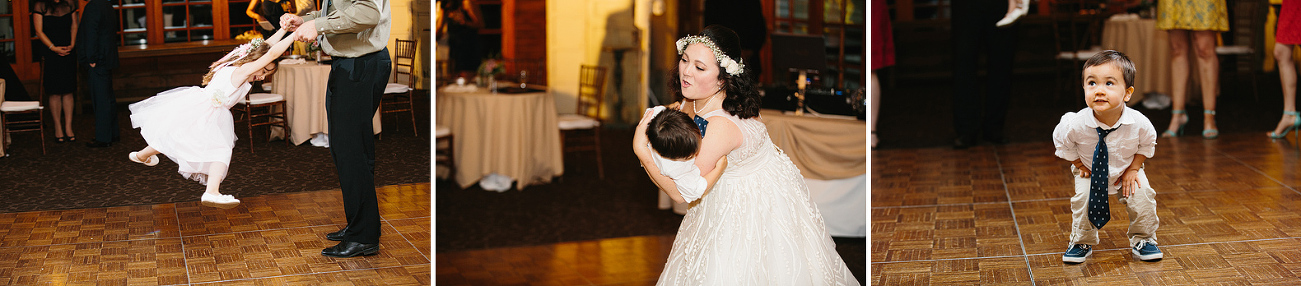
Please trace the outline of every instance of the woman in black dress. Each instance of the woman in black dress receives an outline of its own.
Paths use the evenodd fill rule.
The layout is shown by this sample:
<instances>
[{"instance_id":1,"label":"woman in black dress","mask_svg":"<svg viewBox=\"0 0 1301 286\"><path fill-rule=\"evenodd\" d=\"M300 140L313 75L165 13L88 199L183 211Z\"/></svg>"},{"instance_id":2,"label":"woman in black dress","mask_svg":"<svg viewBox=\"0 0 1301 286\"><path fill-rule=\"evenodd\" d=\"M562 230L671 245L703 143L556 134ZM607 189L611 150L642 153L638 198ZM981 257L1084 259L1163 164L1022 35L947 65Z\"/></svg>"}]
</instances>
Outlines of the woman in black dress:
<instances>
[{"instance_id":1,"label":"woman in black dress","mask_svg":"<svg viewBox=\"0 0 1301 286\"><path fill-rule=\"evenodd\" d=\"M48 102L54 122L56 142L74 141L75 135L71 125L74 107L73 95L76 85L76 60L72 52L76 42L78 19L76 12L78 7L75 0L34 0L31 9L35 32L43 46L36 49L43 60L43 73L42 77L44 93L49 96Z\"/></svg>"},{"instance_id":2,"label":"woman in black dress","mask_svg":"<svg viewBox=\"0 0 1301 286\"><path fill-rule=\"evenodd\" d=\"M479 43L478 29L483 27L478 6L471 0L439 0L442 17L438 18L437 29L448 36L449 52L456 72L463 77L470 77L477 69L482 59Z\"/></svg>"}]
</instances>

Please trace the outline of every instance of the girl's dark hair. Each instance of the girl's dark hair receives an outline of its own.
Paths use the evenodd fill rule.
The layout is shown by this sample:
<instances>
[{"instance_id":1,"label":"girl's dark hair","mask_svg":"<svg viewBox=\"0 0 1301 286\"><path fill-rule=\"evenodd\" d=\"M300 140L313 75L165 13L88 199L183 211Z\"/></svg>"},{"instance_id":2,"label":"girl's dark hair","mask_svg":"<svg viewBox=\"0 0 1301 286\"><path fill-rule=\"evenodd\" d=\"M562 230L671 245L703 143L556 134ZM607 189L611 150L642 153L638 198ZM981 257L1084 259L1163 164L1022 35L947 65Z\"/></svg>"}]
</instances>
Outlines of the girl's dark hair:
<instances>
[{"instance_id":1,"label":"girl's dark hair","mask_svg":"<svg viewBox=\"0 0 1301 286\"><path fill-rule=\"evenodd\" d=\"M248 55L237 60L233 59L215 63L212 65L217 65L222 63L229 62L229 66L237 66L257 60L268 52L271 45L267 43L263 43L252 49ZM201 85L205 86L209 84L212 78L218 70L216 69L211 69L208 73L204 75L202 80ZM277 69L280 60L276 59L267 65L275 65ZM286 38L281 40L287 40Z\"/></svg>"},{"instance_id":2,"label":"girl's dark hair","mask_svg":"<svg viewBox=\"0 0 1301 286\"><path fill-rule=\"evenodd\" d=\"M647 137L653 149L663 157L669 159L688 159L693 157L698 151L701 138L700 131L693 121L687 114L677 110L666 108L650 121L646 130Z\"/></svg>"},{"instance_id":3,"label":"girl's dark hair","mask_svg":"<svg viewBox=\"0 0 1301 286\"><path fill-rule=\"evenodd\" d=\"M742 119L752 118L758 116L761 105L761 97L756 86L756 77L747 65L738 76L731 75L719 66L718 80L722 82L727 95L722 104L722 108L730 114ZM734 31L726 27L716 24L705 27L700 35L710 39L720 51L729 57L740 62L742 58L739 38ZM670 79L668 85L670 91L674 96L674 101L681 101L684 97L681 92L681 78L676 66L670 73ZM719 63L713 62L716 67ZM741 62L746 65L753 64Z\"/></svg>"}]
</instances>

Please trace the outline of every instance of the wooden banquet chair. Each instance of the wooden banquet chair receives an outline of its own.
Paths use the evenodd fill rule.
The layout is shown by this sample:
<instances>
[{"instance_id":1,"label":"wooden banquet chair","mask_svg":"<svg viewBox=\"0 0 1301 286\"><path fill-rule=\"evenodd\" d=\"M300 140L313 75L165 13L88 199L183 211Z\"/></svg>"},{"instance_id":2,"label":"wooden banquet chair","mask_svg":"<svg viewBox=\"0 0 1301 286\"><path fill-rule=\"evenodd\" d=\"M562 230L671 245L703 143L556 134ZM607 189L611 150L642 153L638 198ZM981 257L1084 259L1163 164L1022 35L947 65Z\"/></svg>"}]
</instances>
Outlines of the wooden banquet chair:
<instances>
[{"instance_id":1,"label":"wooden banquet chair","mask_svg":"<svg viewBox=\"0 0 1301 286\"><path fill-rule=\"evenodd\" d=\"M1050 12L1056 57L1056 87L1059 91L1063 89L1068 91L1060 94L1067 95L1068 102L1078 102L1082 80L1080 74L1080 68L1087 59L1102 51L1100 46L1103 25L1109 15L1105 13L1103 8L1105 0L1058 0L1050 3ZM1072 104L1076 106L1081 104Z\"/></svg>"},{"instance_id":2,"label":"wooden banquet chair","mask_svg":"<svg viewBox=\"0 0 1301 286\"><path fill-rule=\"evenodd\" d=\"M595 152L599 178L604 179L600 147L601 113L605 91L605 80L607 71L606 67L582 65L580 69L580 85L576 102L576 114L560 114L557 119L561 135L561 142L564 147L564 152L591 150Z\"/></svg>"},{"instance_id":3,"label":"wooden banquet chair","mask_svg":"<svg viewBox=\"0 0 1301 286\"><path fill-rule=\"evenodd\" d=\"M0 126L4 127L5 131L0 138L0 145L10 137L9 133L28 132L39 132L41 139L42 154L46 154L43 125L43 107L40 101L5 101L3 92L5 89L5 83L4 79L0 79ZM34 119L28 118L32 116L36 117Z\"/></svg>"},{"instance_id":4,"label":"wooden banquet chair","mask_svg":"<svg viewBox=\"0 0 1301 286\"><path fill-rule=\"evenodd\" d=\"M456 168L455 169L453 135L449 128L439 125L437 125L435 129L436 141L435 146L436 150L435 155L436 166L441 165L445 166L448 170L447 178L454 180ZM446 144L446 147L439 146L439 144Z\"/></svg>"},{"instance_id":5,"label":"wooden banquet chair","mask_svg":"<svg viewBox=\"0 0 1301 286\"><path fill-rule=\"evenodd\" d=\"M396 51L394 59L393 77L394 81L386 86L380 107L381 115L395 113L407 113L411 119L413 134L418 135L414 112L414 68L416 49L416 41L396 39Z\"/></svg>"},{"instance_id":6,"label":"wooden banquet chair","mask_svg":"<svg viewBox=\"0 0 1301 286\"><path fill-rule=\"evenodd\" d=\"M284 133L284 139L286 146L290 146L290 128L287 122L286 109L286 101L284 96L280 94L270 93L251 93L246 96L244 100L237 104L241 106L231 109L240 114L237 123L241 122L245 123L249 133L250 153L254 153L252 140L253 134L253 128L257 126L267 126L268 141L270 141L271 127L280 127Z\"/></svg>"}]
</instances>

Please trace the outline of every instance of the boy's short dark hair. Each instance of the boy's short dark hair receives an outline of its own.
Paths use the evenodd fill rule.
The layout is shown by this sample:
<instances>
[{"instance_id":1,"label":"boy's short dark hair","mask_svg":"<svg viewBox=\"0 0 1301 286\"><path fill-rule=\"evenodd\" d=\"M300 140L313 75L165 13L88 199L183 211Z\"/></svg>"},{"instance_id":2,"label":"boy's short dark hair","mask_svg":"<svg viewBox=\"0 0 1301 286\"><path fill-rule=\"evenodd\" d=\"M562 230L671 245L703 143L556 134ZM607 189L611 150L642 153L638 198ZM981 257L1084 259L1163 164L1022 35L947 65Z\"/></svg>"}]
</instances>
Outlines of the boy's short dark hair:
<instances>
[{"instance_id":1,"label":"boy's short dark hair","mask_svg":"<svg viewBox=\"0 0 1301 286\"><path fill-rule=\"evenodd\" d=\"M1126 87L1133 87L1136 73L1136 69L1132 61L1125 55L1119 51L1111 50L1107 50L1098 53L1088 59L1084 64L1083 69L1084 69L1109 63L1115 62L1121 70L1123 75Z\"/></svg>"},{"instance_id":2,"label":"boy's short dark hair","mask_svg":"<svg viewBox=\"0 0 1301 286\"><path fill-rule=\"evenodd\" d=\"M688 115L678 110L666 108L650 121L646 130L647 137L652 147L661 157L678 160L692 158L698 151L701 138L699 129Z\"/></svg>"}]
</instances>

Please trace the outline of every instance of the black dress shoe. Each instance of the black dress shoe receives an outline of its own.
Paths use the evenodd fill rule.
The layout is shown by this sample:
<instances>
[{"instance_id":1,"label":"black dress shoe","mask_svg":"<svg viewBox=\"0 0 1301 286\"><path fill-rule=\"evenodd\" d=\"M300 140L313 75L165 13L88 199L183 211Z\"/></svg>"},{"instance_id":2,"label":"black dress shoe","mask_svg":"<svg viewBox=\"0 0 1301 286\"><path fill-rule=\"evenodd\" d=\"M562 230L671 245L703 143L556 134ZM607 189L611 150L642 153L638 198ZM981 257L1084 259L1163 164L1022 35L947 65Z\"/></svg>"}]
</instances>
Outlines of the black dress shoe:
<instances>
[{"instance_id":1,"label":"black dress shoe","mask_svg":"<svg viewBox=\"0 0 1301 286\"><path fill-rule=\"evenodd\" d=\"M108 142L102 142L94 141L96 142L91 142L86 144L86 147L93 148L101 148L108 147L112 146L112 143Z\"/></svg>"},{"instance_id":2,"label":"black dress shoe","mask_svg":"<svg viewBox=\"0 0 1301 286\"><path fill-rule=\"evenodd\" d=\"M376 254L379 249L379 244L366 244L355 242L349 242L345 241L331 247L326 248L322 251L322 255L331 257L344 258L359 256L372 255Z\"/></svg>"},{"instance_id":3,"label":"black dress shoe","mask_svg":"<svg viewBox=\"0 0 1301 286\"><path fill-rule=\"evenodd\" d=\"M344 235L347 231L349 229L345 226L346 227L336 232L328 233L326 236L327 239L333 241L343 241Z\"/></svg>"}]
</instances>

